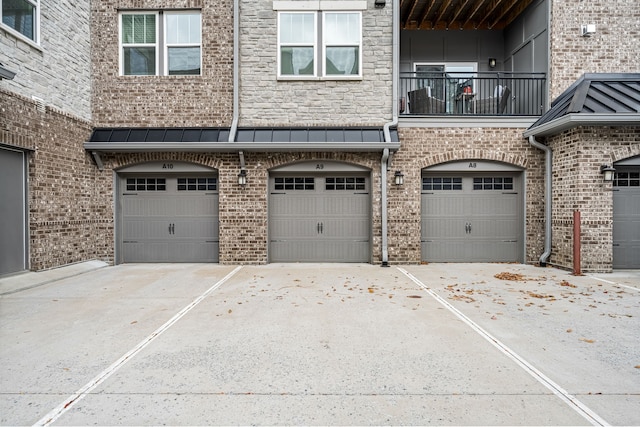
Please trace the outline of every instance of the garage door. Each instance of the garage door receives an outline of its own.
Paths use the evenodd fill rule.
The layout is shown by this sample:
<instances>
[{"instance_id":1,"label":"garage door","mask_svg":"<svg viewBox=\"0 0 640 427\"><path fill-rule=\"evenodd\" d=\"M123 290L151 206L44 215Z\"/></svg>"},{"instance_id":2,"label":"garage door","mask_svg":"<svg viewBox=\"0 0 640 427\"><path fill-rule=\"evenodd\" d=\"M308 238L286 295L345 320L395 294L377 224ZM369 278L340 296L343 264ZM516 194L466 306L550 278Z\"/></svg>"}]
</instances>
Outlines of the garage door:
<instances>
[{"instance_id":1,"label":"garage door","mask_svg":"<svg viewBox=\"0 0 640 427\"><path fill-rule=\"evenodd\" d=\"M520 181L520 174L493 172L484 172L472 174L462 173L435 172L424 174L422 180L421 213L422 219L421 239L422 260L429 262L522 262L523 242L523 200Z\"/></svg>"},{"instance_id":2,"label":"garage door","mask_svg":"<svg viewBox=\"0 0 640 427\"><path fill-rule=\"evenodd\" d=\"M293 174L275 175L270 177L269 222L270 244L269 248L270 262L370 262L371 257L370 240L371 229L370 214L370 180L368 175L355 175L347 173L336 174Z\"/></svg>"},{"instance_id":3,"label":"garage door","mask_svg":"<svg viewBox=\"0 0 640 427\"><path fill-rule=\"evenodd\" d=\"M120 179L121 196L120 200L121 218L121 262L217 262L219 253L218 210L218 180L215 174L200 174L166 175L148 174L123 175Z\"/></svg>"},{"instance_id":4,"label":"garage door","mask_svg":"<svg viewBox=\"0 0 640 427\"><path fill-rule=\"evenodd\" d=\"M0 148L0 269L0 275L22 271L27 268L26 253L26 168L24 152Z\"/></svg>"},{"instance_id":5,"label":"garage door","mask_svg":"<svg viewBox=\"0 0 640 427\"><path fill-rule=\"evenodd\" d=\"M613 268L620 269L640 269L640 166L623 166L616 164L616 176L614 181L613 204Z\"/></svg>"}]
</instances>

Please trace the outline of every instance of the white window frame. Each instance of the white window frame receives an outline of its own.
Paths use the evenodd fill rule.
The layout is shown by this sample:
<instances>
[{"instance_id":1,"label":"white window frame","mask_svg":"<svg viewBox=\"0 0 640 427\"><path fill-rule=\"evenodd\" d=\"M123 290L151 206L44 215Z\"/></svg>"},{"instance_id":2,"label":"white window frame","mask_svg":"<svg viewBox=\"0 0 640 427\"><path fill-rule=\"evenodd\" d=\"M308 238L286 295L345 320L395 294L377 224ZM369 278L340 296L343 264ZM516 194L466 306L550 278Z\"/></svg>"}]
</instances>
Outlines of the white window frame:
<instances>
[{"instance_id":1,"label":"white window frame","mask_svg":"<svg viewBox=\"0 0 640 427\"><path fill-rule=\"evenodd\" d=\"M2 11L2 4L4 0L0 0L0 27L8 32L14 36L22 40L35 47L40 48L40 23L41 19L40 6L40 0L22 0L32 5L35 9L33 27L34 33L34 37L33 39L26 36L12 27L4 23L4 17Z\"/></svg>"},{"instance_id":2,"label":"white window frame","mask_svg":"<svg viewBox=\"0 0 640 427\"><path fill-rule=\"evenodd\" d=\"M128 76L137 77L158 75L160 62L160 54L159 50L160 46L160 25L159 12L155 11L124 11L119 14L118 38L119 42L119 68L121 76ZM123 28L123 17L126 15L154 15L156 20L155 29L156 32L155 37L155 44L147 43L130 43L124 44L122 34ZM125 74L124 63L124 47L155 47L155 74L142 75L132 74Z\"/></svg>"},{"instance_id":3,"label":"white window frame","mask_svg":"<svg viewBox=\"0 0 640 427\"><path fill-rule=\"evenodd\" d=\"M189 74L185 76L198 76L202 75L202 14L201 10L197 10L193 9L194 10L167 11L163 13L163 29L162 34L164 66L163 69L164 75L169 76L169 47L198 47L200 50L199 60L200 70L199 74ZM198 43L174 43L170 44L168 41L167 32L168 27L167 20L170 15L192 15L196 13L200 16L200 39Z\"/></svg>"},{"instance_id":4,"label":"white window frame","mask_svg":"<svg viewBox=\"0 0 640 427\"><path fill-rule=\"evenodd\" d=\"M277 38L277 72L278 78L298 80L299 79L303 80L318 77L318 71L317 53L318 16L317 12L311 11L282 11L278 13ZM302 15L306 14L313 15L314 23L314 32L315 38L312 45L313 49L313 57L314 61L313 74L309 75L282 74L282 55L281 51L283 44L281 42L281 34L280 30L281 26L281 19L283 14L297 14ZM299 47L308 47L309 43L287 43L283 46Z\"/></svg>"},{"instance_id":5,"label":"white window frame","mask_svg":"<svg viewBox=\"0 0 640 427\"><path fill-rule=\"evenodd\" d=\"M295 1L273 0L273 10L277 11L277 80L363 80L363 17L362 10L367 10L367 0L332 1L322 0L301 0ZM316 38L314 42L314 75L290 75L281 73L280 17L282 13L296 13L315 13L315 30ZM326 74L326 44L323 37L325 13L359 13L358 73L352 75ZM356 46L350 43L343 46ZM341 45L328 45L332 47Z\"/></svg>"},{"instance_id":6,"label":"white window frame","mask_svg":"<svg viewBox=\"0 0 640 427\"><path fill-rule=\"evenodd\" d=\"M359 11L322 11L322 74L325 79L362 79L362 13ZM347 43L341 44L328 44L324 36L325 32L325 22L327 14L353 14L358 15L359 24L358 33L358 41L357 45ZM326 51L327 47L355 47L356 45L358 49L358 73L346 75L328 74L326 70L327 64L327 56Z\"/></svg>"},{"instance_id":7,"label":"white window frame","mask_svg":"<svg viewBox=\"0 0 640 427\"><path fill-rule=\"evenodd\" d=\"M202 59L202 11L199 9L187 9L183 10L172 10L168 11L158 10L152 10L120 11L118 19L119 68L119 75L129 77L167 76L168 77L197 77L202 75L203 62ZM124 15L155 15L156 23L156 40L155 44L124 44L122 37L122 23ZM167 19L168 15L191 14L196 13L200 16L200 43L190 43L170 44L166 42L167 38ZM200 74L173 75L169 75L169 60L168 51L169 47L200 47ZM142 75L130 74L124 74L124 47L151 47L152 45L155 49L155 74Z\"/></svg>"}]
</instances>

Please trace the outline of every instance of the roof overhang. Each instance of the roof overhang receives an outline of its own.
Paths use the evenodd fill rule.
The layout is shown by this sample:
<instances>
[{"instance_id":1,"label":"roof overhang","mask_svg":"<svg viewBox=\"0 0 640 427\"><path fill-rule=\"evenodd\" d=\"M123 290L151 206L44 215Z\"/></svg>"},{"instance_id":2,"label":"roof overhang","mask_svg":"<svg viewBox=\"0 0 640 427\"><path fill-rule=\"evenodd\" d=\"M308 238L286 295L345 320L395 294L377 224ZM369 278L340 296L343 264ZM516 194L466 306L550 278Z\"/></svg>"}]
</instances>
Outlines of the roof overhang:
<instances>
[{"instance_id":1,"label":"roof overhang","mask_svg":"<svg viewBox=\"0 0 640 427\"><path fill-rule=\"evenodd\" d=\"M640 126L640 114L636 113L608 113L604 114L588 113L570 113L535 127L528 129L524 132L524 136L528 138L529 136L544 137L554 135L567 130L581 126L614 126L618 127L625 126Z\"/></svg>"}]
</instances>

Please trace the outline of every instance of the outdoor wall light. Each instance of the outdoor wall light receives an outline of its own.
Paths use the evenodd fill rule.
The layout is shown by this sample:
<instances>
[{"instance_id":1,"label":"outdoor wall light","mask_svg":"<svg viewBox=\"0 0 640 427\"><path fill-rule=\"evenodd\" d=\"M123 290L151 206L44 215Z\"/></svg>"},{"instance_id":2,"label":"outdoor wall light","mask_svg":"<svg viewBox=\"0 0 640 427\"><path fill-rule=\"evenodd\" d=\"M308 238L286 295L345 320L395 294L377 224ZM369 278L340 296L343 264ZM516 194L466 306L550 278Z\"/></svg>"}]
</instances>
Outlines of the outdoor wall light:
<instances>
[{"instance_id":1,"label":"outdoor wall light","mask_svg":"<svg viewBox=\"0 0 640 427\"><path fill-rule=\"evenodd\" d=\"M384 8L386 4L386 0L375 0L375 8L381 9L379 8Z\"/></svg>"},{"instance_id":2,"label":"outdoor wall light","mask_svg":"<svg viewBox=\"0 0 640 427\"><path fill-rule=\"evenodd\" d=\"M488 64L490 68L495 68L497 63L497 62L496 58L490 58L489 57Z\"/></svg>"},{"instance_id":3,"label":"outdoor wall light","mask_svg":"<svg viewBox=\"0 0 640 427\"><path fill-rule=\"evenodd\" d=\"M615 168L609 165L602 165L600 169L601 174L603 175L603 179L605 182L609 182L613 181L614 178Z\"/></svg>"},{"instance_id":4,"label":"outdoor wall light","mask_svg":"<svg viewBox=\"0 0 640 427\"><path fill-rule=\"evenodd\" d=\"M395 183L396 186L400 186L404 184L404 176L401 171L396 171L394 175L394 179Z\"/></svg>"},{"instance_id":5,"label":"outdoor wall light","mask_svg":"<svg viewBox=\"0 0 640 427\"><path fill-rule=\"evenodd\" d=\"M247 180L247 173L245 169L242 169L238 175L238 184L243 187L246 186Z\"/></svg>"}]
</instances>

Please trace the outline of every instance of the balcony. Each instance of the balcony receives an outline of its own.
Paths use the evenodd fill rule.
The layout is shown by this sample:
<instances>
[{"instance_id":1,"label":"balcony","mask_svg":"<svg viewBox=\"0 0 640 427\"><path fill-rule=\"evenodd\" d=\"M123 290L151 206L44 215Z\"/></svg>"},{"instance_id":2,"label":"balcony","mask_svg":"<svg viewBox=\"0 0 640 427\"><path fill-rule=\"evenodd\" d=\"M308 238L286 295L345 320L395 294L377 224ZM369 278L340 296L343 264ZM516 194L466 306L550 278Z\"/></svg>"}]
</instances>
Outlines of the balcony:
<instances>
[{"instance_id":1,"label":"balcony","mask_svg":"<svg viewBox=\"0 0 640 427\"><path fill-rule=\"evenodd\" d=\"M547 100L546 73L488 72L400 72L400 115L405 117L426 116L540 116L544 111Z\"/></svg>"}]
</instances>

